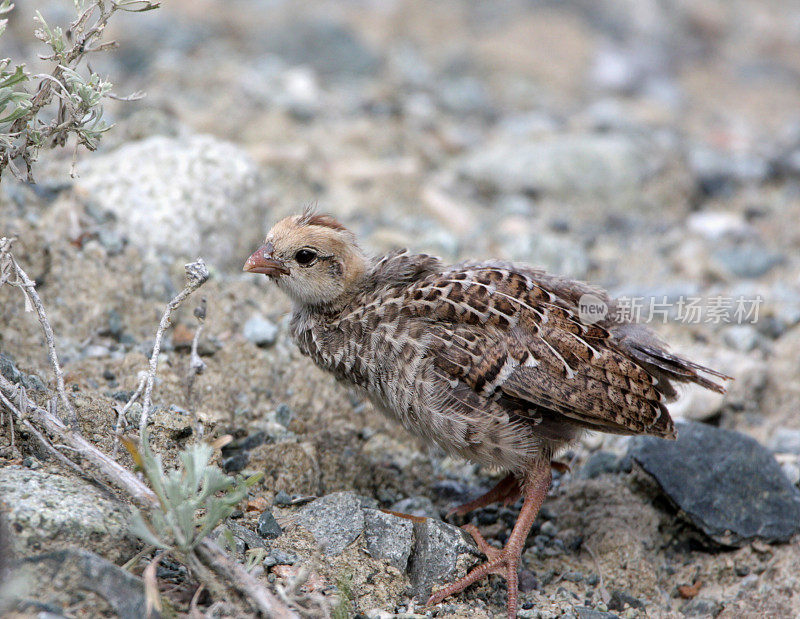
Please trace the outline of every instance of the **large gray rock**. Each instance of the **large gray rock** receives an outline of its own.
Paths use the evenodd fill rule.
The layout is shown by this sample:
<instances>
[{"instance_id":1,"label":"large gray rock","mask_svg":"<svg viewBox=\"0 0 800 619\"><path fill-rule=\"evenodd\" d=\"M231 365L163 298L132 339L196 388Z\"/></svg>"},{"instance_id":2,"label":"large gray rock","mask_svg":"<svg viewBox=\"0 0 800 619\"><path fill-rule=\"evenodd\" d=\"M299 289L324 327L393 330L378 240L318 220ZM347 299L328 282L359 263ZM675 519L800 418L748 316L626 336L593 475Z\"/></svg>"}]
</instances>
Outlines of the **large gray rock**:
<instances>
[{"instance_id":1,"label":"large gray rock","mask_svg":"<svg viewBox=\"0 0 800 619\"><path fill-rule=\"evenodd\" d=\"M637 437L630 442L629 455L654 477L665 493L687 519L717 543L730 546L742 546L755 539L771 542L786 541L800 531L800 491L791 484L770 452L753 439L740 433L698 423L681 423L678 430L678 440L673 442L651 437Z\"/></svg>"},{"instance_id":2,"label":"large gray rock","mask_svg":"<svg viewBox=\"0 0 800 619\"><path fill-rule=\"evenodd\" d=\"M204 134L178 138L159 136L128 144L106 154L94 157L81 164L81 176L75 183L103 208L116 215L120 230L132 244L149 256L172 259L194 259L201 254L210 264L238 270L266 231L265 212L268 200L263 179L256 165L245 152L233 145Z\"/></svg>"},{"instance_id":3,"label":"large gray rock","mask_svg":"<svg viewBox=\"0 0 800 619\"><path fill-rule=\"evenodd\" d=\"M376 509L364 507L362 500L354 492L337 492L313 501L299 511L297 523L311 532L315 540L327 555L338 555L363 534L363 547L369 555L387 562L407 574L411 583L413 594L421 598L429 595L434 584L452 581L477 562L481 555L470 538L459 528L436 519L426 518L418 522Z\"/></svg>"},{"instance_id":4,"label":"large gray rock","mask_svg":"<svg viewBox=\"0 0 800 619\"><path fill-rule=\"evenodd\" d=\"M384 559L401 571L406 571L413 544L413 525L411 520L398 517L376 509L364 509L365 527L365 540L367 552L372 556L380 559Z\"/></svg>"},{"instance_id":5,"label":"large gray rock","mask_svg":"<svg viewBox=\"0 0 800 619\"><path fill-rule=\"evenodd\" d=\"M316 500L303 507L299 514L298 523L311 532L315 540L322 548L326 554L333 555L339 554L359 536L364 529L364 516L360 501L357 495L351 492L336 492Z\"/></svg>"},{"instance_id":6,"label":"large gray rock","mask_svg":"<svg viewBox=\"0 0 800 619\"><path fill-rule=\"evenodd\" d=\"M637 189L655 169L653 153L638 142L625 135L603 134L560 134L538 139L518 140L506 138L477 148L462 160L459 167L460 173L478 184L498 192L544 194L556 197L571 196L611 196L616 192Z\"/></svg>"},{"instance_id":7,"label":"large gray rock","mask_svg":"<svg viewBox=\"0 0 800 619\"><path fill-rule=\"evenodd\" d=\"M109 559L127 558L134 548L134 542L128 535L128 510L120 503L104 495L83 480L15 466L0 467L0 502L3 506L11 534L11 547L16 556L23 557L45 550L73 545L100 552Z\"/></svg>"},{"instance_id":8,"label":"large gray rock","mask_svg":"<svg viewBox=\"0 0 800 619\"><path fill-rule=\"evenodd\" d=\"M420 599L430 596L433 585L450 582L456 579L458 575L476 563L481 555L468 535L459 528L439 520L426 518L422 523L414 523L415 545L409 561L408 570L413 595Z\"/></svg>"}]
</instances>

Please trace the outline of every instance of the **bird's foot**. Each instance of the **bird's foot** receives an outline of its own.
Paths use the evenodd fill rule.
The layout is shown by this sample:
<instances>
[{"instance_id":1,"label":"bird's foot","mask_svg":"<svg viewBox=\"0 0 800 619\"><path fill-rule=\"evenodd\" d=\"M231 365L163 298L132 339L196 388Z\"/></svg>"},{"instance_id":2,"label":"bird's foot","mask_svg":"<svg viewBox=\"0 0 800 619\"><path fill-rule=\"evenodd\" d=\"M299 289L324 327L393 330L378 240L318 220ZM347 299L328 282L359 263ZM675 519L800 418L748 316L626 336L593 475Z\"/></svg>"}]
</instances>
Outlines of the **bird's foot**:
<instances>
[{"instance_id":1,"label":"bird's foot","mask_svg":"<svg viewBox=\"0 0 800 619\"><path fill-rule=\"evenodd\" d=\"M461 591L490 574L497 574L506 578L507 584L507 609L509 618L516 617L518 598L518 571L520 560L520 550L515 547L507 547L502 550L491 547L473 525L468 525L464 528L472 535L482 552L487 555L488 561L470 571L466 576L433 594L427 601L427 605L440 603L446 598Z\"/></svg>"},{"instance_id":2,"label":"bird's foot","mask_svg":"<svg viewBox=\"0 0 800 619\"><path fill-rule=\"evenodd\" d=\"M447 515L463 515L480 508L497 502L501 502L506 505L513 504L521 496L522 492L520 481L513 474L509 474L493 488L479 497L471 501L449 511Z\"/></svg>"},{"instance_id":3,"label":"bird's foot","mask_svg":"<svg viewBox=\"0 0 800 619\"><path fill-rule=\"evenodd\" d=\"M536 461L527 474L524 486L525 501L516 522L504 548L500 551L489 544L474 525L465 525L464 530L471 534L479 548L487 557L487 562L473 569L466 576L433 594L428 600L427 605L439 603L449 596L462 591L472 584L490 574L499 574L507 579L508 598L507 609L509 619L516 617L518 601L518 569L525 541L538 512L546 496L551 480L551 467L549 461ZM474 502L498 496L508 496L519 484L514 477L508 476L498 486Z\"/></svg>"},{"instance_id":4,"label":"bird's foot","mask_svg":"<svg viewBox=\"0 0 800 619\"><path fill-rule=\"evenodd\" d=\"M489 544L475 525L468 524L461 527L463 530L471 535L479 549L490 561L497 557L501 551L501 550Z\"/></svg>"}]
</instances>

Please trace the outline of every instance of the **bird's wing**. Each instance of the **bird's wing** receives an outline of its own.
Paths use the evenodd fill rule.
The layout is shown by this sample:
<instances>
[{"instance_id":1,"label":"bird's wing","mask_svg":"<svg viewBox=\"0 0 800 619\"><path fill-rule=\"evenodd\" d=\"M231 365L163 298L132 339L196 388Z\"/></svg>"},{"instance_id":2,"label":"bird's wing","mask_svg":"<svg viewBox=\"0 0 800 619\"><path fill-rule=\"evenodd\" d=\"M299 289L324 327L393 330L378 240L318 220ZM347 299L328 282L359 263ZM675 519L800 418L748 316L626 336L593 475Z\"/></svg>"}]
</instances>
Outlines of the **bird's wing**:
<instances>
[{"instance_id":1,"label":"bird's wing","mask_svg":"<svg viewBox=\"0 0 800 619\"><path fill-rule=\"evenodd\" d=\"M438 368L446 375L466 382L474 391L488 398L506 399L530 409L532 416L540 417L543 412L562 416L578 425L613 433L644 433L673 438L675 431L665 404L674 393L670 380L707 383L718 390L722 388L696 373L705 369L668 353L655 344L628 333L617 335L612 325L584 324L578 316L576 296L589 291L602 295L606 294L582 283L554 278L541 272L502 264L461 265L425 278L406 289L407 303L419 317L427 317L431 325L431 350Z\"/></svg>"}]
</instances>

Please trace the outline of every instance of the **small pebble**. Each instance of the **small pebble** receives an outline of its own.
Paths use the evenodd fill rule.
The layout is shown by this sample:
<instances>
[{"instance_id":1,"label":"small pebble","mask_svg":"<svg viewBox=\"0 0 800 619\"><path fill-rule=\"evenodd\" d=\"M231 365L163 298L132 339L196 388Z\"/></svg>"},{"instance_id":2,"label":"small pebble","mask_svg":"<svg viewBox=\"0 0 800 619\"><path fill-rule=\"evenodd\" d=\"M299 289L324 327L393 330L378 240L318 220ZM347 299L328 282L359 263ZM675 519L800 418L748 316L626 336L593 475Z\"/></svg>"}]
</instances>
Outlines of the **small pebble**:
<instances>
[{"instance_id":1,"label":"small pebble","mask_svg":"<svg viewBox=\"0 0 800 619\"><path fill-rule=\"evenodd\" d=\"M120 402L127 403L134 393L134 391L130 390L125 390L121 391L117 391L112 393L111 397L116 400Z\"/></svg>"},{"instance_id":2,"label":"small pebble","mask_svg":"<svg viewBox=\"0 0 800 619\"><path fill-rule=\"evenodd\" d=\"M273 500L273 505L281 507L287 507L292 505L292 497L288 493L283 490L279 490L276 494Z\"/></svg>"},{"instance_id":3,"label":"small pebble","mask_svg":"<svg viewBox=\"0 0 800 619\"><path fill-rule=\"evenodd\" d=\"M642 609L645 607L644 603L631 595L620 590L614 590L611 594L611 598L608 604L608 609L620 611L624 609L626 605L633 609Z\"/></svg>"},{"instance_id":4,"label":"small pebble","mask_svg":"<svg viewBox=\"0 0 800 619\"><path fill-rule=\"evenodd\" d=\"M30 469L37 469L42 467L41 463L35 458L29 456L24 458L23 462L23 466Z\"/></svg>"},{"instance_id":5,"label":"small pebble","mask_svg":"<svg viewBox=\"0 0 800 619\"><path fill-rule=\"evenodd\" d=\"M281 550L282 549L273 549L265 558L263 562L264 567L269 568L278 565L294 565L297 561L297 556L293 553Z\"/></svg>"},{"instance_id":6,"label":"small pebble","mask_svg":"<svg viewBox=\"0 0 800 619\"><path fill-rule=\"evenodd\" d=\"M536 590L538 587L538 582L534 573L530 570L526 569L522 569L519 573L519 581L518 586L520 592L526 592Z\"/></svg>"},{"instance_id":7,"label":"small pebble","mask_svg":"<svg viewBox=\"0 0 800 619\"><path fill-rule=\"evenodd\" d=\"M139 402L134 402L131 406L126 413L125 416L129 424L135 427L138 427L140 423L143 411L142 406Z\"/></svg>"},{"instance_id":8,"label":"small pebble","mask_svg":"<svg viewBox=\"0 0 800 619\"><path fill-rule=\"evenodd\" d=\"M278 523L269 509L266 509L259 517L256 530L261 537L267 539L275 539L282 535L283 531Z\"/></svg>"},{"instance_id":9,"label":"small pebble","mask_svg":"<svg viewBox=\"0 0 800 619\"><path fill-rule=\"evenodd\" d=\"M275 414L276 421L284 427L288 427L292 419L293 414L291 408L285 403L280 403L277 408Z\"/></svg>"},{"instance_id":10,"label":"small pebble","mask_svg":"<svg viewBox=\"0 0 800 619\"><path fill-rule=\"evenodd\" d=\"M390 508L393 511L420 517L424 517L439 518L438 511L429 497L419 495L402 499L392 504Z\"/></svg>"},{"instance_id":11,"label":"small pebble","mask_svg":"<svg viewBox=\"0 0 800 619\"><path fill-rule=\"evenodd\" d=\"M275 343L278 333L278 327L272 322L263 316L256 314L247 320L243 328L243 334L245 338L254 344L261 347L267 347L271 346Z\"/></svg>"},{"instance_id":12,"label":"small pebble","mask_svg":"<svg viewBox=\"0 0 800 619\"><path fill-rule=\"evenodd\" d=\"M742 577L748 576L750 574L750 570L749 566L745 565L736 565L734 569L737 576Z\"/></svg>"},{"instance_id":13,"label":"small pebble","mask_svg":"<svg viewBox=\"0 0 800 619\"><path fill-rule=\"evenodd\" d=\"M241 453L238 453L230 457L223 459L222 466L226 473L235 473L240 471L247 466L249 459L249 454L245 452Z\"/></svg>"}]
</instances>

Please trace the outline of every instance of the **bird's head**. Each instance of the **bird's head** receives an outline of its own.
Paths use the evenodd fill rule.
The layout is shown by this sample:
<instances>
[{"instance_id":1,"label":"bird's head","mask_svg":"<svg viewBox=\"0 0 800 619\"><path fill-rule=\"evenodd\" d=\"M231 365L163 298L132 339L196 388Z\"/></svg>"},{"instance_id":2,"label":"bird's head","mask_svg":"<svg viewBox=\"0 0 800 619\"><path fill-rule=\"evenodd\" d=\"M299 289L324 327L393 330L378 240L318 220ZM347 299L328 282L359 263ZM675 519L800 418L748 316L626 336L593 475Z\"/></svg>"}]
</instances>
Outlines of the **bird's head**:
<instances>
[{"instance_id":1,"label":"bird's head","mask_svg":"<svg viewBox=\"0 0 800 619\"><path fill-rule=\"evenodd\" d=\"M243 268L247 272L264 274L271 278L294 302L303 306L331 306L342 300L357 287L365 275L367 260L357 243L354 234L331 216L308 213L301 215L288 217L276 223L268 233L263 244L247 260Z\"/></svg>"}]
</instances>

